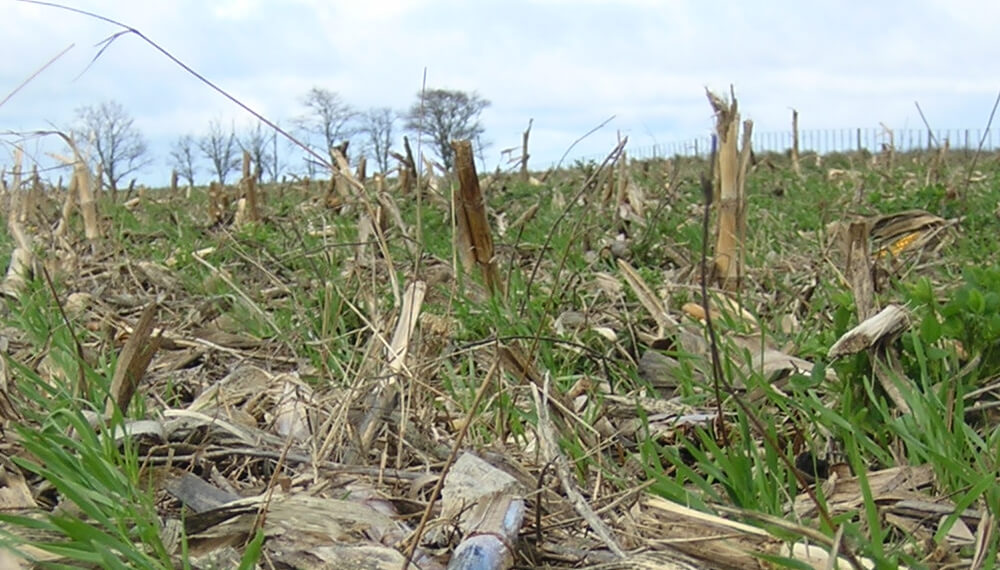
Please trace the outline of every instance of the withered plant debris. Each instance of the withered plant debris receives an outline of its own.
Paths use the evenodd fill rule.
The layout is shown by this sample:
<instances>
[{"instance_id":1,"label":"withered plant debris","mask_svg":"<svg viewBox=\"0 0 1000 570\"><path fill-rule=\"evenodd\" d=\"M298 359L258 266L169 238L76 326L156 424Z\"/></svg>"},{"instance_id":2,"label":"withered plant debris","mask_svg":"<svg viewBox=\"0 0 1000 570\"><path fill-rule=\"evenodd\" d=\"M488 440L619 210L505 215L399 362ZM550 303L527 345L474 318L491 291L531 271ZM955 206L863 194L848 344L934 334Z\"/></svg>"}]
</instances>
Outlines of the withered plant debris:
<instances>
[{"instance_id":1,"label":"withered plant debris","mask_svg":"<svg viewBox=\"0 0 1000 570\"><path fill-rule=\"evenodd\" d=\"M73 385L85 370L92 402L84 407L91 430L135 454L139 484L154 497L160 539L175 563L197 568L236 567L258 531L264 532L260 568L450 568L768 568L784 557L813 568L876 567L869 553L822 521L861 528L881 520L880 551L904 550L930 567L967 567L982 557L997 517L979 498L943 494L942 470L905 454L901 441L877 457L859 448L849 466L829 427L796 403L806 395L833 407L839 397L888 398L901 422L912 412L905 391L923 390L900 367L901 340L916 326L891 290L893 278L928 274L946 259L958 221L911 209L829 220L802 228L754 208L754 169L733 142L724 158L719 243L728 247L712 269L720 286L702 300L696 244L702 217L695 181L709 167L704 160L629 161L617 147L609 170L586 164L536 177L525 170L477 179L469 143L458 143L458 176L431 165L421 174L407 143L396 176L355 177L341 149L332 149L333 180L258 185L247 156L239 191L216 184L193 192L147 192L126 207L106 204L84 162L74 153L68 193L51 187L29 202L19 165L3 188L7 229L0 397L0 511L37 518L79 512L72 499L23 465L32 458L23 437L53 411L30 397L27 377L38 377L32 390ZM723 479L744 467L748 478L764 476L730 457L726 442L747 456L795 462L795 474L767 483L777 490L769 513L740 504L747 498ZM22 548L0 553L3 568L68 562L58 549L38 549L23 528L3 522L0 529ZM820 169L796 152L795 179L846 185L839 206L854 202L865 167ZM716 403L705 308L716 328L727 389ZM171 243L172 226L123 231L121 214L144 221L174 219L194 241ZM964 404L986 415L1000 392L995 379ZM63 315L31 331L26 307L59 307ZM840 371L849 365L872 365L869 385L848 385ZM768 440L743 419L738 400L758 412L770 431ZM719 114L734 114L720 134L738 136L736 104L712 100ZM830 289L848 297L840 307L816 300ZM415 212L445 236L429 237L414 221ZM40 285L41 268L51 273L56 295ZM668 218L675 233L655 233ZM71 329L80 352L66 349ZM503 195L522 183L517 200ZM972 359L955 345L962 366ZM413 194L426 198L414 212Z\"/></svg>"}]
</instances>

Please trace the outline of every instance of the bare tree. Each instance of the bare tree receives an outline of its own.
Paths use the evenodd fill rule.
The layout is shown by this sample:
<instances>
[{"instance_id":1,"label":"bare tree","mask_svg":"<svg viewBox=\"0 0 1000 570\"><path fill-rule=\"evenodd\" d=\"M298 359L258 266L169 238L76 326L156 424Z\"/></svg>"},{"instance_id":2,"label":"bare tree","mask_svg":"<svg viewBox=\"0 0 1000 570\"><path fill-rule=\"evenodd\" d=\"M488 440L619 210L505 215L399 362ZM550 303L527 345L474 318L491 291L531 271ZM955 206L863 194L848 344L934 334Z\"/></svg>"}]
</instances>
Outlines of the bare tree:
<instances>
[{"instance_id":1,"label":"bare tree","mask_svg":"<svg viewBox=\"0 0 1000 570\"><path fill-rule=\"evenodd\" d=\"M358 113L336 93L323 88L313 87L303 99L303 104L307 109L307 113L295 121L300 128L311 136L318 136L323 145L322 154L326 154L332 148L341 142L341 139L349 137L352 133L349 123Z\"/></svg>"},{"instance_id":2,"label":"bare tree","mask_svg":"<svg viewBox=\"0 0 1000 570\"><path fill-rule=\"evenodd\" d=\"M102 182L113 192L117 192L118 184L124 177L141 169L150 163L151 159L147 156L148 148L142 133L134 126L134 121L122 105L115 101L107 101L95 106L87 106L77 109L77 125L71 130L81 142L86 142L93 155L101 166Z\"/></svg>"},{"instance_id":3,"label":"bare tree","mask_svg":"<svg viewBox=\"0 0 1000 570\"><path fill-rule=\"evenodd\" d=\"M389 164L390 150L392 145L394 125L397 119L397 113L388 107L373 107L359 117L359 131L365 138L363 145L366 152L375 160L380 172L385 173L389 171Z\"/></svg>"},{"instance_id":4,"label":"bare tree","mask_svg":"<svg viewBox=\"0 0 1000 570\"><path fill-rule=\"evenodd\" d=\"M407 129L416 132L427 142L432 145L446 168L450 169L453 164L453 151L450 144L452 140L467 140L478 141L484 130L478 119L483 110L491 103L475 92L443 89L430 89L422 94L418 93L417 98L405 116Z\"/></svg>"},{"instance_id":5,"label":"bare tree","mask_svg":"<svg viewBox=\"0 0 1000 570\"><path fill-rule=\"evenodd\" d=\"M240 148L244 151L248 152L256 170L257 182L262 182L265 172L271 173L272 180L276 177L276 173L271 172L273 165L271 154L272 150L272 134L265 131L261 122L257 121L253 126L248 126L238 141Z\"/></svg>"},{"instance_id":6,"label":"bare tree","mask_svg":"<svg viewBox=\"0 0 1000 570\"><path fill-rule=\"evenodd\" d=\"M198 145L202 152L209 161L220 183L224 185L229 174L239 168L238 148L235 133L232 127L227 131L222 128L220 121L214 120L209 123L209 132L199 140Z\"/></svg>"},{"instance_id":7,"label":"bare tree","mask_svg":"<svg viewBox=\"0 0 1000 570\"><path fill-rule=\"evenodd\" d=\"M188 134L182 136L175 140L170 149L170 166L175 170L179 176L187 181L189 187L193 187L195 175L198 170L196 153L197 147L196 141L192 135Z\"/></svg>"}]
</instances>

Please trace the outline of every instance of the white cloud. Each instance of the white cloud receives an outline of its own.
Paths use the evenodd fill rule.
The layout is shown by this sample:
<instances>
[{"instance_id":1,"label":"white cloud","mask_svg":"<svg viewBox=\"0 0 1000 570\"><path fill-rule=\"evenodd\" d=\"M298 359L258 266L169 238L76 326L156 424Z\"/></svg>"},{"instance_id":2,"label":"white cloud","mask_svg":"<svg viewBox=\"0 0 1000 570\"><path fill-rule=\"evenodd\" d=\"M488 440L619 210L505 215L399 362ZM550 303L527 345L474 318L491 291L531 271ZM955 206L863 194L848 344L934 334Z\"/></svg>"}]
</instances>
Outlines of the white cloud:
<instances>
[{"instance_id":1,"label":"white cloud","mask_svg":"<svg viewBox=\"0 0 1000 570\"><path fill-rule=\"evenodd\" d=\"M261 3L257 0L214 0L212 7L212 12L215 17L222 20L243 21L254 18L258 13L261 8Z\"/></svg>"},{"instance_id":2,"label":"white cloud","mask_svg":"<svg viewBox=\"0 0 1000 570\"><path fill-rule=\"evenodd\" d=\"M786 129L791 106L800 110L803 124L819 128L919 124L913 101L918 101L935 123L952 128L983 125L998 85L987 72L1000 57L992 28L1000 16L1000 6L976 0L934 0L803 4L777 0L725 4L686 0L661 1L557 0L459 2L455 0L372 0L365 2L331 2L327 0L244 0L148 2L81 0L73 5L133 25L189 65L270 117L286 122L301 113L300 98L313 85L335 90L356 107L387 106L403 110L415 99L426 66L429 85L477 91L494 103L482 117L495 151L516 144L529 118L535 118L532 141L536 164L555 160L572 141L613 113L618 118L578 147L592 155L610 148L620 130L636 144L673 141L708 132L712 120L703 87L725 91L734 83L745 116L755 119L759 132ZM0 59L0 92L7 93L66 45L77 46L0 109L0 128L36 128L70 121L74 108L112 97L122 102L149 136L162 144L181 134L203 130L209 119L218 117L244 124L248 116L133 36L121 37L88 69L97 42L119 29L77 14L10 1L0 8L0 31L14 56Z\"/></svg>"}]
</instances>

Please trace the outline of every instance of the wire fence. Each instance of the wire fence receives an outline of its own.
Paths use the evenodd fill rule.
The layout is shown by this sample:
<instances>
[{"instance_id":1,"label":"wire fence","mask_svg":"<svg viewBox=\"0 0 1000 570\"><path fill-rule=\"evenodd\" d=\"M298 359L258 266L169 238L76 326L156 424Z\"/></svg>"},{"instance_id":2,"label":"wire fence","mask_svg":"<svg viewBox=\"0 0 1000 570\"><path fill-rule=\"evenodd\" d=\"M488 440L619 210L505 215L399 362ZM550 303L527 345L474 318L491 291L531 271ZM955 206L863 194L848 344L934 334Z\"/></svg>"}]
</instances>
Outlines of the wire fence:
<instances>
[{"instance_id":1,"label":"wire fence","mask_svg":"<svg viewBox=\"0 0 1000 570\"><path fill-rule=\"evenodd\" d=\"M879 152L891 147L900 152L932 150L948 144L949 148L975 150L981 147L985 151L1000 150L1000 130L978 129L904 129L890 130L882 128L858 128L854 129L819 129L799 131L799 153L813 152L822 154L867 151L872 153ZM675 156L704 157L711 153L711 136L705 136L676 142L640 147L629 147L628 156L637 159L669 158ZM787 152L793 147L793 132L789 131L753 132L751 139L751 145L754 152Z\"/></svg>"}]
</instances>

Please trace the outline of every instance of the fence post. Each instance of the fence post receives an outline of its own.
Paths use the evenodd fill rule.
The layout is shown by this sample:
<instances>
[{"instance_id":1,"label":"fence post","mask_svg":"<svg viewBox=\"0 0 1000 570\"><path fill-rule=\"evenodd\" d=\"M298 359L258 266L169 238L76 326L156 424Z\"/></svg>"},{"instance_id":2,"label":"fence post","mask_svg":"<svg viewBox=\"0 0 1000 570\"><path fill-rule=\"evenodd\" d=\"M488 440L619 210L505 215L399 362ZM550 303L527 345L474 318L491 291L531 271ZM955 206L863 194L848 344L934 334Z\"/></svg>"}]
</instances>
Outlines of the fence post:
<instances>
[{"instance_id":1,"label":"fence post","mask_svg":"<svg viewBox=\"0 0 1000 570\"><path fill-rule=\"evenodd\" d=\"M792 146L791 153L792 167L794 172L797 176L801 176L801 172L799 160L799 136L798 111L794 109L792 111Z\"/></svg>"}]
</instances>

